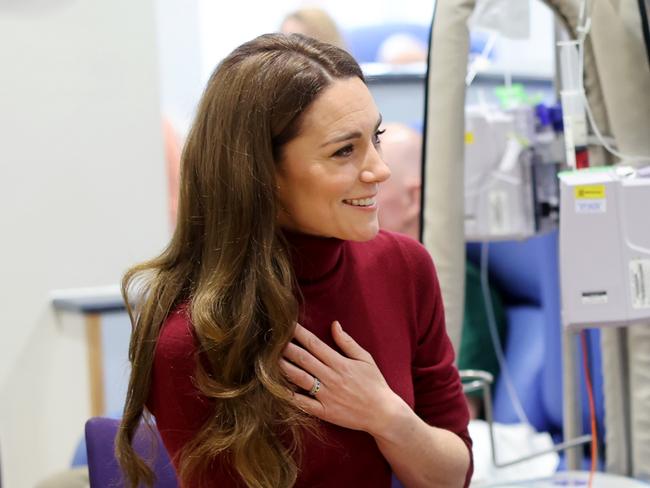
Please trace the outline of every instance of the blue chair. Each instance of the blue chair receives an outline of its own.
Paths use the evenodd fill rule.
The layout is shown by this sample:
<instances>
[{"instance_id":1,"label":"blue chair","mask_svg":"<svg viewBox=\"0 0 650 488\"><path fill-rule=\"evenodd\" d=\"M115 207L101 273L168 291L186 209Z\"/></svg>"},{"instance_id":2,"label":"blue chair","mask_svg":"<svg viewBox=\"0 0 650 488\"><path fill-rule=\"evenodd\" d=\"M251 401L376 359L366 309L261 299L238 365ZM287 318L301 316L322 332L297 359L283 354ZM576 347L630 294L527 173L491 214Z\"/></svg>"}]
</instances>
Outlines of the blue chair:
<instances>
[{"instance_id":1,"label":"blue chair","mask_svg":"<svg viewBox=\"0 0 650 488\"><path fill-rule=\"evenodd\" d=\"M75 450L71 464L71 467L84 467L88 465L87 452L86 442L84 434L82 435L79 441ZM118 420L121 418L121 411L119 412L109 412L105 417Z\"/></svg>"},{"instance_id":2,"label":"blue chair","mask_svg":"<svg viewBox=\"0 0 650 488\"><path fill-rule=\"evenodd\" d=\"M562 437L563 414L562 387L562 360L559 269L558 264L558 233L556 231L532 237L524 241L509 241L493 242L489 243L488 266L490 282L502 292L507 315L508 329L505 347L506 362L515 387L522 401L524 410L532 425L539 431L547 431L559 442ZM604 430L604 408L601 353L599 343L600 332L592 329L589 333L588 345L598 428L602 440ZM496 421L506 423L519 422L501 377L497 381L494 396L494 416ZM584 375L581 369L583 432L590 432L590 420ZM481 243L468 243L467 248L467 257L479 267Z\"/></svg>"},{"instance_id":3,"label":"blue chair","mask_svg":"<svg viewBox=\"0 0 650 488\"><path fill-rule=\"evenodd\" d=\"M86 422L85 430L90 488L114 488L126 486L123 474L114 455L114 441L120 424L120 420L101 417L93 417ZM150 461L156 477L154 488L178 488L178 484L173 467L160 437L157 431L153 431L143 423L136 432L133 443L136 452L145 459Z\"/></svg>"},{"instance_id":4,"label":"blue chair","mask_svg":"<svg viewBox=\"0 0 650 488\"><path fill-rule=\"evenodd\" d=\"M347 46L350 52L359 63L363 63L376 62L379 49L383 41L392 35L397 34L409 34L420 40L427 46L428 42L430 29L429 25L425 25L405 23L386 23L384 24L365 26L347 30L343 34Z\"/></svg>"}]
</instances>

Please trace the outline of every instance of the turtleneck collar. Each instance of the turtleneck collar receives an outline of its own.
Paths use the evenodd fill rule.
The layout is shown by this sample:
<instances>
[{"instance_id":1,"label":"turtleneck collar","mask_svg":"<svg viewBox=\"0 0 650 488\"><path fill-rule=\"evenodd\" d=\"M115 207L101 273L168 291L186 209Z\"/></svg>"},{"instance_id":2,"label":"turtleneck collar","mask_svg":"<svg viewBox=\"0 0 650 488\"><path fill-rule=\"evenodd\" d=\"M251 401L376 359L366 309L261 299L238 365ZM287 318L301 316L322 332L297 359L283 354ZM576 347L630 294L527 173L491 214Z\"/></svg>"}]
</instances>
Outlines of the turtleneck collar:
<instances>
[{"instance_id":1,"label":"turtleneck collar","mask_svg":"<svg viewBox=\"0 0 650 488\"><path fill-rule=\"evenodd\" d=\"M305 285L325 280L336 273L340 266L343 258L344 241L336 238L322 237L283 230L283 234L286 238L290 247L291 259L296 277L301 285Z\"/></svg>"}]
</instances>

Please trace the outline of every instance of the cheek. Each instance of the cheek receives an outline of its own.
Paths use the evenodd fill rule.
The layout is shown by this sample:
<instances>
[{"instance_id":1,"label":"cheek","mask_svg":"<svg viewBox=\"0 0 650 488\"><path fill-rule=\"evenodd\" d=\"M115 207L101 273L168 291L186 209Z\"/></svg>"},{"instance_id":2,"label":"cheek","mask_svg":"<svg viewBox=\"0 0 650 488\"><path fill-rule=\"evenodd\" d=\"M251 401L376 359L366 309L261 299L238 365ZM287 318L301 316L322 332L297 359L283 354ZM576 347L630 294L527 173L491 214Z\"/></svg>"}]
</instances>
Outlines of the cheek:
<instances>
[{"instance_id":1,"label":"cheek","mask_svg":"<svg viewBox=\"0 0 650 488\"><path fill-rule=\"evenodd\" d=\"M395 220L396 216L399 216L401 209L401 205L397 195L391 193L387 193L382 196L381 189L377 197L379 210L378 213L380 221L384 222L393 221Z\"/></svg>"},{"instance_id":2,"label":"cheek","mask_svg":"<svg viewBox=\"0 0 650 488\"><path fill-rule=\"evenodd\" d=\"M302 187L304 193L310 197L318 198L319 202L328 202L335 205L348 196L355 181L347 173L331 174L321 172L313 174L310 178L305 180Z\"/></svg>"},{"instance_id":3,"label":"cheek","mask_svg":"<svg viewBox=\"0 0 650 488\"><path fill-rule=\"evenodd\" d=\"M394 212L390 207L380 206L378 212L378 218L380 222L383 226L389 226L393 224L395 220L395 216L396 212Z\"/></svg>"},{"instance_id":4,"label":"cheek","mask_svg":"<svg viewBox=\"0 0 650 488\"><path fill-rule=\"evenodd\" d=\"M285 208L292 208L295 213L313 212L322 213L330 212L340 206L343 199L353 196L357 174L352 167L332 167L320 165L314 165L311 169L301 173L288 176L278 177L279 197Z\"/></svg>"},{"instance_id":5,"label":"cheek","mask_svg":"<svg viewBox=\"0 0 650 488\"><path fill-rule=\"evenodd\" d=\"M384 189L380 187L377 196L377 201L379 205L380 209L384 210L395 206L397 202L396 199L397 193L388 188Z\"/></svg>"}]
</instances>

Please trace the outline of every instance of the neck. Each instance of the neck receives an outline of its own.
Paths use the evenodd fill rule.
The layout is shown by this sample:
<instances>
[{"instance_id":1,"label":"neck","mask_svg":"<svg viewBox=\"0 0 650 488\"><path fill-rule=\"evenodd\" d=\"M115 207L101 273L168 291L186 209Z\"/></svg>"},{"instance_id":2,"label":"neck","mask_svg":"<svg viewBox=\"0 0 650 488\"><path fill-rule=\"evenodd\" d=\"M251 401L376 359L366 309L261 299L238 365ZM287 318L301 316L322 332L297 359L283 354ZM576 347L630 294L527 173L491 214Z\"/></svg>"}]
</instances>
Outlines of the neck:
<instances>
[{"instance_id":1,"label":"neck","mask_svg":"<svg viewBox=\"0 0 650 488\"><path fill-rule=\"evenodd\" d=\"M344 241L336 238L323 237L305 234L284 229L283 233L288 243L295 274L300 284L307 284L323 280L335 272L338 268L341 262L343 255L343 247Z\"/></svg>"}]
</instances>

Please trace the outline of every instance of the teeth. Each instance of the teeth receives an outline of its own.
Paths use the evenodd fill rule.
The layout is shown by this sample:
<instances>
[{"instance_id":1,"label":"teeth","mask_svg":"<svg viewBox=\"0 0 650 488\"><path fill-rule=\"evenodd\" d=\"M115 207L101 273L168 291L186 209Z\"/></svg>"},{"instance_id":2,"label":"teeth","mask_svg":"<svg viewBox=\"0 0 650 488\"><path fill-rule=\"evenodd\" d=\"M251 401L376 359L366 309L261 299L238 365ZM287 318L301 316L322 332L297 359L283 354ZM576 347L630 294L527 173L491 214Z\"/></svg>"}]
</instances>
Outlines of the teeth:
<instances>
[{"instance_id":1,"label":"teeth","mask_svg":"<svg viewBox=\"0 0 650 488\"><path fill-rule=\"evenodd\" d=\"M356 199L344 200L344 202L355 206L371 206L375 204L375 199L373 198L366 198L364 199Z\"/></svg>"}]
</instances>

